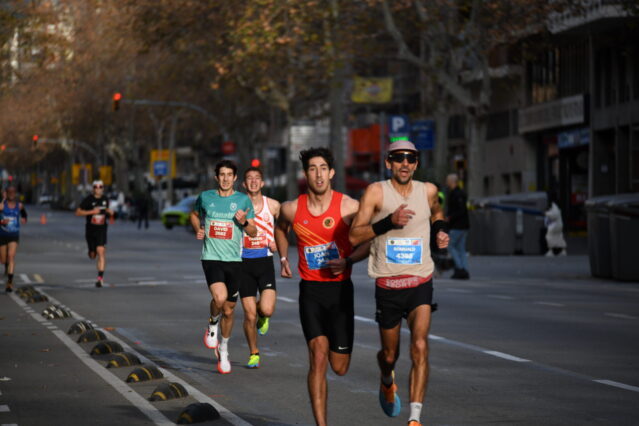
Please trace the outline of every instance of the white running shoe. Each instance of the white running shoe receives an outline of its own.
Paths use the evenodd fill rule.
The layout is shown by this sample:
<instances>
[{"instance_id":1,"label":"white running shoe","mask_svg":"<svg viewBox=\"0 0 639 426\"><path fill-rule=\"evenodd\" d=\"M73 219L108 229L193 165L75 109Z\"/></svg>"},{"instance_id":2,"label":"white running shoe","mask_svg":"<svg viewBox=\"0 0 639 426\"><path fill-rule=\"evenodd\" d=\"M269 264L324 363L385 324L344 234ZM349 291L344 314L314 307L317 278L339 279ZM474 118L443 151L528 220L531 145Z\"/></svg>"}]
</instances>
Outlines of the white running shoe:
<instances>
[{"instance_id":1,"label":"white running shoe","mask_svg":"<svg viewBox=\"0 0 639 426\"><path fill-rule=\"evenodd\" d=\"M216 349L218 346L218 338L219 322L219 318L214 324L209 319L209 325L208 325L204 335L204 343L207 348L212 349Z\"/></svg>"},{"instance_id":2,"label":"white running shoe","mask_svg":"<svg viewBox=\"0 0 639 426\"><path fill-rule=\"evenodd\" d=\"M220 374L227 374L231 372L231 364L229 360L229 353L227 348L223 349L221 346L216 350L216 354L218 359L217 369Z\"/></svg>"}]
</instances>

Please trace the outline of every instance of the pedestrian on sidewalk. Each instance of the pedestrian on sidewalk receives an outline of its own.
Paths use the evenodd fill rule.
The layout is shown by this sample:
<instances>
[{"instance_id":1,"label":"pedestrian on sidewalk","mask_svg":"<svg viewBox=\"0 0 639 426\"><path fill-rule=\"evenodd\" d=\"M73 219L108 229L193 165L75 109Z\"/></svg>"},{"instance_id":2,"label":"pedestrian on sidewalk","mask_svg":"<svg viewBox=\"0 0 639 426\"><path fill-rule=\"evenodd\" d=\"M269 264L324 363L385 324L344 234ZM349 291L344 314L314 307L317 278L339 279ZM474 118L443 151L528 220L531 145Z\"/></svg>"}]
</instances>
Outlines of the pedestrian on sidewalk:
<instances>
[{"instance_id":1,"label":"pedestrian on sidewalk","mask_svg":"<svg viewBox=\"0 0 639 426\"><path fill-rule=\"evenodd\" d=\"M448 248L454 262L454 272L451 279L469 279L469 276L466 251L466 244L469 227L469 220L467 208L467 195L459 186L459 178L457 174L453 173L447 176L446 183L449 190L447 205L446 209L449 229L450 242Z\"/></svg>"},{"instance_id":2,"label":"pedestrian on sidewalk","mask_svg":"<svg viewBox=\"0 0 639 426\"><path fill-rule=\"evenodd\" d=\"M138 221L137 228L141 230L142 222L144 220L145 229L149 229L149 213L150 197L148 191L141 191L137 196L135 201L135 205L137 210Z\"/></svg>"},{"instance_id":3,"label":"pedestrian on sidewalk","mask_svg":"<svg viewBox=\"0 0 639 426\"><path fill-rule=\"evenodd\" d=\"M566 249L567 245L563 235L563 224L561 211L555 202L550 201L550 207L545 213L545 224L547 229L546 236L546 241L548 246L548 250L546 256L551 257L556 255L563 256L567 254Z\"/></svg>"}]
</instances>

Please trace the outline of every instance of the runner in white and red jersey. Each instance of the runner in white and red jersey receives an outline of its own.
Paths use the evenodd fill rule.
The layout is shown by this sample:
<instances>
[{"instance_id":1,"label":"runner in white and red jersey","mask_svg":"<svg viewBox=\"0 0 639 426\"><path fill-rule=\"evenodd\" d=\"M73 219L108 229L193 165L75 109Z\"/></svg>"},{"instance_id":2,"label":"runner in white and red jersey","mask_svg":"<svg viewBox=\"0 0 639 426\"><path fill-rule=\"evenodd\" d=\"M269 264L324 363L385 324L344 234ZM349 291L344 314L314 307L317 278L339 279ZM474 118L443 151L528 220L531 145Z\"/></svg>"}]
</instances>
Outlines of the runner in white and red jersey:
<instances>
[{"instance_id":1,"label":"runner in white and red jersey","mask_svg":"<svg viewBox=\"0 0 639 426\"><path fill-rule=\"evenodd\" d=\"M273 260L273 253L277 250L274 240L274 222L279 215L280 203L262 194L264 183L262 171L255 167L250 167L245 171L243 185L252 203L255 214L254 222L257 228L257 234L254 238L244 233L242 248L242 276L240 286L240 296L244 312L244 331L250 352L247 368L260 368L260 357L257 345L257 334L264 335L269 331L269 319L274 312L276 301L276 284ZM259 290L260 298L258 303L256 296Z\"/></svg>"}]
</instances>

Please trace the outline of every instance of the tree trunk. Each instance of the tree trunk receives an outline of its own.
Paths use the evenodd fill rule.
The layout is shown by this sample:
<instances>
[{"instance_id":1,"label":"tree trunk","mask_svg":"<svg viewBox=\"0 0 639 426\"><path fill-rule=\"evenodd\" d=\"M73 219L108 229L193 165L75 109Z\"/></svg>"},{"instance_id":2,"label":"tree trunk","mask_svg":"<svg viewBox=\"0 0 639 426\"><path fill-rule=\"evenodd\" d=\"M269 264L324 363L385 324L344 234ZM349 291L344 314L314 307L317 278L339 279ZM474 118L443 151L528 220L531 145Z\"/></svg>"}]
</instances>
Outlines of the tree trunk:
<instances>
[{"instance_id":1,"label":"tree trunk","mask_svg":"<svg viewBox=\"0 0 639 426\"><path fill-rule=\"evenodd\" d=\"M448 116L443 110L437 110L435 114L435 143L433 155L433 164L432 166L434 179L436 183L443 184L446 177L450 170L450 165L448 161L448 139L447 135L448 123Z\"/></svg>"},{"instance_id":2,"label":"tree trunk","mask_svg":"<svg viewBox=\"0 0 639 426\"><path fill-rule=\"evenodd\" d=\"M343 138L344 115L345 115L343 98L344 98L346 83L344 64L339 64L336 68L331 79L331 83L329 95L330 109L330 130L329 135L330 143L329 145L334 157L334 164L335 174L332 187L339 192L346 192L346 180L345 159L346 155L345 142Z\"/></svg>"},{"instance_id":3,"label":"tree trunk","mask_svg":"<svg viewBox=\"0 0 639 426\"><path fill-rule=\"evenodd\" d=\"M467 183L467 191L469 198L477 198L483 195L482 185L483 171L483 159L481 155L486 136L486 122L485 118L476 116L468 113L467 118L469 129L469 135L467 149L467 161L468 167L467 172L468 176Z\"/></svg>"}]
</instances>

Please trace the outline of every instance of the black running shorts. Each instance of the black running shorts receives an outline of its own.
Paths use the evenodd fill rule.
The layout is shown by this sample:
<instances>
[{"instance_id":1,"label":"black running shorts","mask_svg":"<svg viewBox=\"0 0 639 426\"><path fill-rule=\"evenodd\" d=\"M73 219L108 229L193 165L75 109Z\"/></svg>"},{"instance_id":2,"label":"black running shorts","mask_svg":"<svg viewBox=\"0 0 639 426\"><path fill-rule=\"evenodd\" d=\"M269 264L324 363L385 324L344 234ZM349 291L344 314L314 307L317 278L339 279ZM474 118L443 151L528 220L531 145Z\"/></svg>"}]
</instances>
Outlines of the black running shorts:
<instances>
[{"instance_id":1,"label":"black running shorts","mask_svg":"<svg viewBox=\"0 0 639 426\"><path fill-rule=\"evenodd\" d=\"M301 324L307 343L314 338L320 336L326 336L329 341L329 347L331 351L343 354L351 354L354 336L354 293L352 280L338 282L300 281L299 308Z\"/></svg>"},{"instance_id":2,"label":"black running shorts","mask_svg":"<svg viewBox=\"0 0 639 426\"><path fill-rule=\"evenodd\" d=\"M239 283L241 272L241 262L228 262L212 260L201 260L206 279L207 287L217 282L223 282L227 289L227 301L232 302L236 302L239 294Z\"/></svg>"},{"instance_id":3,"label":"black running shorts","mask_svg":"<svg viewBox=\"0 0 639 426\"><path fill-rule=\"evenodd\" d=\"M265 290L276 290L276 284L274 267L273 262L273 256L267 256L258 258L243 258L241 270L241 281L239 287L241 298L250 297L255 297L259 289L260 294Z\"/></svg>"},{"instance_id":4,"label":"black running shorts","mask_svg":"<svg viewBox=\"0 0 639 426\"><path fill-rule=\"evenodd\" d=\"M87 242L89 252L96 252L97 247L102 246L106 246L107 242L107 230L106 226L97 228L93 227L86 227L85 237Z\"/></svg>"},{"instance_id":5,"label":"black running shorts","mask_svg":"<svg viewBox=\"0 0 639 426\"><path fill-rule=\"evenodd\" d=\"M391 329L398 325L401 321L402 317L406 319L410 312L419 306L424 305L432 305L433 289L432 280L413 288L401 289L386 289L375 286L376 312L375 318L381 328L386 329Z\"/></svg>"},{"instance_id":6,"label":"black running shorts","mask_svg":"<svg viewBox=\"0 0 639 426\"><path fill-rule=\"evenodd\" d=\"M4 235L0 236L0 246L8 245L10 242L14 242L19 243L19 234L17 235Z\"/></svg>"}]
</instances>

